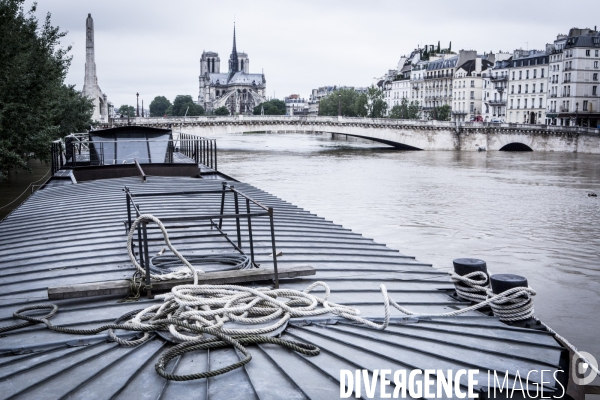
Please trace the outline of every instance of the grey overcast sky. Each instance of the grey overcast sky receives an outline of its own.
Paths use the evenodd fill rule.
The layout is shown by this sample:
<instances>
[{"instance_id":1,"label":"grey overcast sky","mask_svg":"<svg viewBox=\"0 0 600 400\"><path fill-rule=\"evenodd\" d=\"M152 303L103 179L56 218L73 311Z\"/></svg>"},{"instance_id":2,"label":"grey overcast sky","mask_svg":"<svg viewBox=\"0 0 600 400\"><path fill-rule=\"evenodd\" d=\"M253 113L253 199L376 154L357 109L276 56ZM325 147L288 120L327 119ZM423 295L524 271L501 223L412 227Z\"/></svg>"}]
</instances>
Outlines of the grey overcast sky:
<instances>
[{"instance_id":1,"label":"grey overcast sky","mask_svg":"<svg viewBox=\"0 0 600 400\"><path fill-rule=\"evenodd\" d=\"M396 66L400 56L423 44L437 44L439 39L444 47L452 40L452 50L475 49L481 52L511 51L517 48L542 49L560 33L567 33L571 27L593 27L600 24L600 0L581 0L571 4L554 0L537 1L511 0L488 2L465 0L434 0L416 1L394 0L326 0L278 1L122 0L85 1L81 0L39 0L37 16L41 21L47 12L51 12L53 24L68 32L63 44L72 46L73 61L66 81L81 90L84 78L85 52L85 21L88 13L92 14L95 27L95 56L99 85L114 105L135 104L135 93L139 91L146 107L155 96L164 95L172 101L177 94L188 94L197 99L198 91L199 59L204 49L219 52L222 73L227 71L227 61L231 52L233 24L235 17L238 51L249 53L251 73L265 71L268 95L281 98L295 92L307 98L312 88L329 85L369 86L375 77Z\"/></svg>"}]
</instances>

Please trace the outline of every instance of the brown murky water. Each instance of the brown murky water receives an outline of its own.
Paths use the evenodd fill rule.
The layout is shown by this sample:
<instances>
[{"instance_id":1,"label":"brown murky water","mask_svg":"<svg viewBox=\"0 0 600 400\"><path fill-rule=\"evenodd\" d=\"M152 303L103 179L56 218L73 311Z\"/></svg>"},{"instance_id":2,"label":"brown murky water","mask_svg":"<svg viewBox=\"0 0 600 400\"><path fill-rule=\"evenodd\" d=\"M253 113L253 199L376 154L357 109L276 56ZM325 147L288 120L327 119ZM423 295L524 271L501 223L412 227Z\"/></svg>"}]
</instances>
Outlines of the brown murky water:
<instances>
[{"instance_id":1,"label":"brown murky water","mask_svg":"<svg viewBox=\"0 0 600 400\"><path fill-rule=\"evenodd\" d=\"M455 257L474 257L484 259L492 273L514 273L526 276L536 292L536 315L580 348L593 354L600 360L600 222L600 197L588 197L588 192L600 193L600 156L585 154L480 152L404 152L391 150L374 143L335 141L328 136L289 134L238 134L219 137L219 166L222 171L333 221L443 270L449 270Z\"/></svg>"}]
</instances>

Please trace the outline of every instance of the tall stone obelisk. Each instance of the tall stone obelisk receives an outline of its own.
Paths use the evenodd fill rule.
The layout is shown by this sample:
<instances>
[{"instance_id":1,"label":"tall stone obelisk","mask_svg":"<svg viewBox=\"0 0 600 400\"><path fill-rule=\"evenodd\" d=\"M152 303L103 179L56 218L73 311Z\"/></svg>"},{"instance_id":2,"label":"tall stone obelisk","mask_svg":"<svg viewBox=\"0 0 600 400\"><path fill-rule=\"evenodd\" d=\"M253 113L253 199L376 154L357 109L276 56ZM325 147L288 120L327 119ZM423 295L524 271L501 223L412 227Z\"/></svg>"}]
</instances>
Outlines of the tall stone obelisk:
<instances>
[{"instance_id":1,"label":"tall stone obelisk","mask_svg":"<svg viewBox=\"0 0 600 400\"><path fill-rule=\"evenodd\" d=\"M94 102L94 111L92 116L92 120L102 122L108 122L108 105L107 96L103 94L98 85L96 71L94 48L94 29L93 20L90 13L86 20L86 52L85 75L83 90L84 94Z\"/></svg>"}]
</instances>

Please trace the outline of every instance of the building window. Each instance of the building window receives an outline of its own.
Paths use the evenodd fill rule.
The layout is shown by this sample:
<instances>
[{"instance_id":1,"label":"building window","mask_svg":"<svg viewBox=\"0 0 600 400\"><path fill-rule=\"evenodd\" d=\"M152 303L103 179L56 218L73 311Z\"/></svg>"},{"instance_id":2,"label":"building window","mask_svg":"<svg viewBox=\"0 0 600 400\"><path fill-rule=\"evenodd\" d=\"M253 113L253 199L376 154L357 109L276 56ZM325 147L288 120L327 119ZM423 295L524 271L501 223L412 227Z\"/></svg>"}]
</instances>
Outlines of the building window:
<instances>
[{"instance_id":1,"label":"building window","mask_svg":"<svg viewBox=\"0 0 600 400\"><path fill-rule=\"evenodd\" d=\"M536 86L535 82L533 85L532 83L532 93L535 93Z\"/></svg>"},{"instance_id":2,"label":"building window","mask_svg":"<svg viewBox=\"0 0 600 400\"><path fill-rule=\"evenodd\" d=\"M514 85L511 85L511 94L514 94Z\"/></svg>"},{"instance_id":3,"label":"building window","mask_svg":"<svg viewBox=\"0 0 600 400\"><path fill-rule=\"evenodd\" d=\"M526 79L529 79L529 70L526 70Z\"/></svg>"},{"instance_id":4,"label":"building window","mask_svg":"<svg viewBox=\"0 0 600 400\"><path fill-rule=\"evenodd\" d=\"M511 99L510 103L510 107L512 110L513 106L513 99Z\"/></svg>"},{"instance_id":5,"label":"building window","mask_svg":"<svg viewBox=\"0 0 600 400\"><path fill-rule=\"evenodd\" d=\"M587 49L586 51L586 55L588 58L591 54L590 55L591 51L592 50Z\"/></svg>"},{"instance_id":6,"label":"building window","mask_svg":"<svg viewBox=\"0 0 600 400\"><path fill-rule=\"evenodd\" d=\"M525 84L525 93L528 93L528 84Z\"/></svg>"},{"instance_id":7,"label":"building window","mask_svg":"<svg viewBox=\"0 0 600 400\"><path fill-rule=\"evenodd\" d=\"M594 68L597 69L598 67L598 61L594 61Z\"/></svg>"},{"instance_id":8,"label":"building window","mask_svg":"<svg viewBox=\"0 0 600 400\"><path fill-rule=\"evenodd\" d=\"M524 99L524 108L527 108L527 99Z\"/></svg>"},{"instance_id":9,"label":"building window","mask_svg":"<svg viewBox=\"0 0 600 400\"><path fill-rule=\"evenodd\" d=\"M598 73L593 73L593 80L597 81L598 79Z\"/></svg>"},{"instance_id":10,"label":"building window","mask_svg":"<svg viewBox=\"0 0 600 400\"><path fill-rule=\"evenodd\" d=\"M515 73L513 70L512 75L512 80L515 80Z\"/></svg>"},{"instance_id":11,"label":"building window","mask_svg":"<svg viewBox=\"0 0 600 400\"><path fill-rule=\"evenodd\" d=\"M587 111L588 109L588 101L586 100L583 101L583 105L582 109L583 111Z\"/></svg>"},{"instance_id":12,"label":"building window","mask_svg":"<svg viewBox=\"0 0 600 400\"><path fill-rule=\"evenodd\" d=\"M520 108L520 99L517 99L517 109Z\"/></svg>"},{"instance_id":13,"label":"building window","mask_svg":"<svg viewBox=\"0 0 600 400\"><path fill-rule=\"evenodd\" d=\"M470 99L474 99L474 91L471 91L470 94Z\"/></svg>"},{"instance_id":14,"label":"building window","mask_svg":"<svg viewBox=\"0 0 600 400\"><path fill-rule=\"evenodd\" d=\"M543 94L544 88L544 84L542 83L540 83L540 92L542 92Z\"/></svg>"},{"instance_id":15,"label":"building window","mask_svg":"<svg viewBox=\"0 0 600 400\"><path fill-rule=\"evenodd\" d=\"M593 96L597 95L597 86L592 86L592 95L595 95Z\"/></svg>"},{"instance_id":16,"label":"building window","mask_svg":"<svg viewBox=\"0 0 600 400\"><path fill-rule=\"evenodd\" d=\"M519 79L522 79L522 71L519 71Z\"/></svg>"},{"instance_id":17,"label":"building window","mask_svg":"<svg viewBox=\"0 0 600 400\"><path fill-rule=\"evenodd\" d=\"M595 57L598 57L599 55L599 50L595 50ZM600 39L600 38L596 38L599 39Z\"/></svg>"},{"instance_id":18,"label":"building window","mask_svg":"<svg viewBox=\"0 0 600 400\"><path fill-rule=\"evenodd\" d=\"M539 98L538 108L543 108L543 98Z\"/></svg>"},{"instance_id":19,"label":"building window","mask_svg":"<svg viewBox=\"0 0 600 400\"><path fill-rule=\"evenodd\" d=\"M474 102L470 102L470 113L474 113Z\"/></svg>"},{"instance_id":20,"label":"building window","mask_svg":"<svg viewBox=\"0 0 600 400\"><path fill-rule=\"evenodd\" d=\"M518 85L518 92L520 95L521 91L521 85Z\"/></svg>"}]
</instances>

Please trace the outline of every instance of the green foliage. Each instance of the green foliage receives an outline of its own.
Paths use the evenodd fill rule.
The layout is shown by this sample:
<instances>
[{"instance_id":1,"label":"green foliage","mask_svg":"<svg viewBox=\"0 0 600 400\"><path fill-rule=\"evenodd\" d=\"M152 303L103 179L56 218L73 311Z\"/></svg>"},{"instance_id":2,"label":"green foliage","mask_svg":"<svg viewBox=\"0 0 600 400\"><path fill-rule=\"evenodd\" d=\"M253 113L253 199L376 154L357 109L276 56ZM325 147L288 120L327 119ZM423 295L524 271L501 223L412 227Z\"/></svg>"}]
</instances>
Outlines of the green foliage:
<instances>
[{"instance_id":1,"label":"green foliage","mask_svg":"<svg viewBox=\"0 0 600 400\"><path fill-rule=\"evenodd\" d=\"M132 118L136 116L136 111L134 107L130 105L121 105L117 111L117 113L124 117L128 117Z\"/></svg>"},{"instance_id":2,"label":"green foliage","mask_svg":"<svg viewBox=\"0 0 600 400\"><path fill-rule=\"evenodd\" d=\"M222 106L214 110L214 115L222 116L226 116L230 115L229 109L226 106Z\"/></svg>"},{"instance_id":3,"label":"green foliage","mask_svg":"<svg viewBox=\"0 0 600 400\"><path fill-rule=\"evenodd\" d=\"M441 121L448 121L450 120L451 112L451 108L450 106L446 104L436 108L435 111L434 115L434 119Z\"/></svg>"},{"instance_id":4,"label":"green foliage","mask_svg":"<svg viewBox=\"0 0 600 400\"><path fill-rule=\"evenodd\" d=\"M408 99L403 98L400 105L395 105L390 111L390 118L399 119L419 119L420 115L419 110L419 106L418 101L413 101L409 103Z\"/></svg>"},{"instance_id":5,"label":"green foliage","mask_svg":"<svg viewBox=\"0 0 600 400\"><path fill-rule=\"evenodd\" d=\"M437 53L440 53L441 52L440 41L438 41L437 49Z\"/></svg>"},{"instance_id":6,"label":"green foliage","mask_svg":"<svg viewBox=\"0 0 600 400\"><path fill-rule=\"evenodd\" d=\"M50 142L72 131L81 131L91 123L90 119L93 108L89 99L84 97L71 86L64 85L64 81L71 59L67 54L71 47L60 48L60 41L67 34L52 26L49 13L41 25L35 16L36 4L26 13L23 8L24 0L0 0L0 176L6 176L9 170L27 168L27 161L31 159L39 159L46 162L50 161Z\"/></svg>"},{"instance_id":7,"label":"green foliage","mask_svg":"<svg viewBox=\"0 0 600 400\"><path fill-rule=\"evenodd\" d=\"M172 105L170 101L165 97L163 96L156 96L150 104L149 108L151 117L162 117L166 114L166 110Z\"/></svg>"},{"instance_id":8,"label":"green foliage","mask_svg":"<svg viewBox=\"0 0 600 400\"><path fill-rule=\"evenodd\" d=\"M195 116L204 115L205 111L203 107L195 103L190 95L177 95L173 103L172 110L172 116L185 116L187 110L187 116Z\"/></svg>"},{"instance_id":9,"label":"green foliage","mask_svg":"<svg viewBox=\"0 0 600 400\"><path fill-rule=\"evenodd\" d=\"M367 102L366 106L367 110L367 116L371 118L382 118L385 116L386 112L388 106L384 99L384 95L383 91L373 85L367 89Z\"/></svg>"},{"instance_id":10,"label":"green foliage","mask_svg":"<svg viewBox=\"0 0 600 400\"><path fill-rule=\"evenodd\" d=\"M264 102L254 107L253 112L254 115L261 115L261 108L264 108L264 115L286 115L286 109L285 102L277 99L273 99L266 102Z\"/></svg>"},{"instance_id":11,"label":"green foliage","mask_svg":"<svg viewBox=\"0 0 600 400\"><path fill-rule=\"evenodd\" d=\"M56 91L56 97L52 99L56 111L53 123L54 126L58 126L59 137L63 137L73 133L86 131L89 127L91 123L90 117L93 113L94 106L91 100L81 92L74 89L74 85L63 85Z\"/></svg>"},{"instance_id":12,"label":"green foliage","mask_svg":"<svg viewBox=\"0 0 600 400\"><path fill-rule=\"evenodd\" d=\"M173 114L173 105L171 105L165 110L165 114L168 116L172 116Z\"/></svg>"},{"instance_id":13,"label":"green foliage","mask_svg":"<svg viewBox=\"0 0 600 400\"><path fill-rule=\"evenodd\" d=\"M429 60L428 46L426 44L424 48L424 49L421 55L421 60Z\"/></svg>"},{"instance_id":14,"label":"green foliage","mask_svg":"<svg viewBox=\"0 0 600 400\"><path fill-rule=\"evenodd\" d=\"M351 88L343 88L335 91L320 100L319 107L319 116L338 116L338 102L341 106L341 115L349 117L363 117L367 115L367 94L357 92Z\"/></svg>"}]
</instances>

